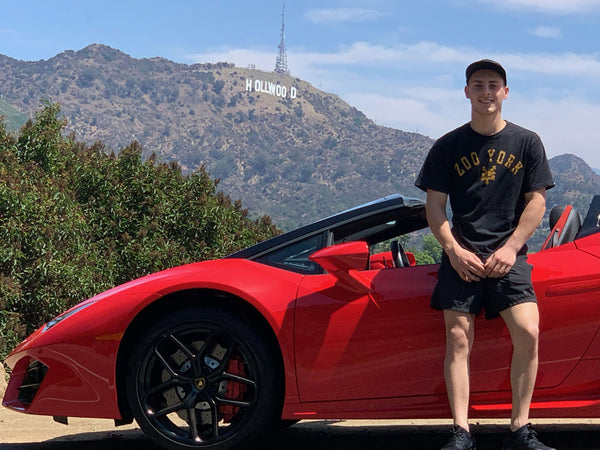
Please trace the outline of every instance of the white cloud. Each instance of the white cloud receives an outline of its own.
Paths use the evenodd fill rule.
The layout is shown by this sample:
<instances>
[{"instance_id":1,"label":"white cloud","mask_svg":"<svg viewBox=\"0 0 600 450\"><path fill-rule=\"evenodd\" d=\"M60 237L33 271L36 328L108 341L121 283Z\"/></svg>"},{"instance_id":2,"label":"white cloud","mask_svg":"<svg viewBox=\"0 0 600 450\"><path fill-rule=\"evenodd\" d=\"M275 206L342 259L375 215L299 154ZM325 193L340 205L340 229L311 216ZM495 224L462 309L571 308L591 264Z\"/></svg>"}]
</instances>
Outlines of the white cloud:
<instances>
[{"instance_id":1,"label":"white cloud","mask_svg":"<svg viewBox=\"0 0 600 450\"><path fill-rule=\"evenodd\" d=\"M600 128L597 124L597 120L600 115L600 105L589 102L582 98L567 96L560 98L545 98L533 99L515 96L505 102L504 116L520 124L537 132L541 137L545 145L548 156L551 157L566 153L575 154L585 160L591 167L600 168L600 154L595 143L600 141Z\"/></svg>"},{"instance_id":2,"label":"white cloud","mask_svg":"<svg viewBox=\"0 0 600 450\"><path fill-rule=\"evenodd\" d=\"M503 117L539 134L543 141L549 158L566 153L575 154L586 161L591 167L600 168L600 153L594 143L600 141L600 129L597 125L597 119L600 115L600 105L587 102L581 98L569 97L555 99L543 98L532 98L521 95L515 95L504 102ZM344 100L354 106L379 125L387 126L436 138L461 125L469 120L470 108L469 104L460 91L444 90L433 90L424 88L416 91L411 95L408 91L396 96L371 93L353 92L343 95Z\"/></svg>"},{"instance_id":3,"label":"white cloud","mask_svg":"<svg viewBox=\"0 0 600 450\"><path fill-rule=\"evenodd\" d=\"M189 54L184 58L194 63L207 63L228 62L233 63L239 67L246 67L250 65L254 65L260 70L270 71L274 69L276 56L276 48L271 51L267 51L263 49L239 49L224 47L220 48L212 49L207 52Z\"/></svg>"},{"instance_id":4,"label":"white cloud","mask_svg":"<svg viewBox=\"0 0 600 450\"><path fill-rule=\"evenodd\" d=\"M428 98L408 95L392 95L357 92L344 93L343 99L358 109L377 124L410 132L417 132L435 139L468 120L468 103L461 101L460 91L445 91L446 97L443 101L432 101ZM429 90L422 91L431 94Z\"/></svg>"},{"instance_id":5,"label":"white cloud","mask_svg":"<svg viewBox=\"0 0 600 450\"><path fill-rule=\"evenodd\" d=\"M540 133L550 157L566 153L577 154L593 167L600 167L600 153L594 143L600 141L600 128L596 123L600 113L600 102L595 87L600 76L600 61L595 55L570 53L556 54L532 54L508 53L484 54L473 48L455 48L431 42L423 42L412 45L382 46L361 41L337 51L325 53L288 49L288 61L292 75L307 81L319 89L338 95L378 124L412 132L417 132L435 138L469 120L470 108L462 90L464 68L469 62L487 56L501 61L509 71L509 81L514 88L504 106L505 118ZM275 52L262 49L223 49L191 56L195 62L230 61L243 68L254 63L259 70L272 71L274 66Z\"/></svg>"},{"instance_id":6,"label":"white cloud","mask_svg":"<svg viewBox=\"0 0 600 450\"><path fill-rule=\"evenodd\" d=\"M347 22L354 23L366 22L381 17L382 13L371 9L357 8L339 8L337 9L311 9L307 11L305 15L309 21L319 24L326 24Z\"/></svg>"},{"instance_id":7,"label":"white cloud","mask_svg":"<svg viewBox=\"0 0 600 450\"><path fill-rule=\"evenodd\" d=\"M294 60L303 66L312 65L335 66L335 65L362 66L376 64L389 67L406 67L408 63L413 67L428 67L440 63L457 63L465 66L472 61L485 57L490 57L502 62L510 72L516 70L551 75L563 75L583 77L596 80L600 77L600 60L593 55L572 53L552 54L517 54L509 53L483 54L474 49L450 47L431 42L422 42L411 45L400 45L393 47L388 47L362 42L357 42L336 52L328 53L307 53L288 51L288 60Z\"/></svg>"},{"instance_id":8,"label":"white cloud","mask_svg":"<svg viewBox=\"0 0 600 450\"><path fill-rule=\"evenodd\" d=\"M526 10L544 12L554 14L579 14L594 10L600 10L600 0L504 0L502 3L495 0L478 0L485 3L491 4L500 9Z\"/></svg>"},{"instance_id":9,"label":"white cloud","mask_svg":"<svg viewBox=\"0 0 600 450\"><path fill-rule=\"evenodd\" d=\"M485 57L489 57L502 62L509 72L522 71L550 75L554 75L582 77L594 80L600 79L600 61L596 56L589 54L566 53L558 54L528 54L506 53L484 54L475 49L450 47L432 42L422 42L411 45L384 46L371 44L366 42L357 42L351 45L343 47L338 52L306 52L302 50L288 49L288 63L293 74L298 76L310 67L327 67L340 66L367 67L375 64L385 67L410 68L415 71L421 68L435 68L435 64L444 64L455 63L464 66L473 61ZM244 49L222 48L207 52L188 55L189 60L200 63L225 61L232 62L241 67L254 64L261 70L271 70L274 65L276 51L267 51L263 49Z\"/></svg>"},{"instance_id":10,"label":"white cloud","mask_svg":"<svg viewBox=\"0 0 600 450\"><path fill-rule=\"evenodd\" d=\"M560 54L508 54L500 55L498 60L503 61L503 65L512 69L548 75L573 76L597 80L600 75L600 60L592 55L571 53L564 53Z\"/></svg>"},{"instance_id":11,"label":"white cloud","mask_svg":"<svg viewBox=\"0 0 600 450\"><path fill-rule=\"evenodd\" d=\"M562 30L558 27L543 26L539 26L529 31L533 35L542 38L547 38L558 39L562 38Z\"/></svg>"}]
</instances>

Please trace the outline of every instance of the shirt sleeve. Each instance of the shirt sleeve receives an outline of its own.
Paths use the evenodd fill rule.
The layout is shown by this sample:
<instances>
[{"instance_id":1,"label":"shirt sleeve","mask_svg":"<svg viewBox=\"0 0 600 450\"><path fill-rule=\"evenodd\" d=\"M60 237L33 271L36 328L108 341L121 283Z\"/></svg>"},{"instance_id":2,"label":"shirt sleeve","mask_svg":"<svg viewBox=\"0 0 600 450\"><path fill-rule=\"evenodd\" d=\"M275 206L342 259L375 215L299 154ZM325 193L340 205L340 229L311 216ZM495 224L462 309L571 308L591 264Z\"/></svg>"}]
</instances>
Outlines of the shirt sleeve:
<instances>
[{"instance_id":1,"label":"shirt sleeve","mask_svg":"<svg viewBox=\"0 0 600 450\"><path fill-rule=\"evenodd\" d=\"M438 140L430 150L415 182L415 186L426 192L429 189L441 192L448 194L450 192L452 181L451 173L448 169L448 165L443 156L443 144Z\"/></svg>"},{"instance_id":2,"label":"shirt sleeve","mask_svg":"<svg viewBox=\"0 0 600 450\"><path fill-rule=\"evenodd\" d=\"M524 191L525 193L534 191L540 189L550 189L555 186L543 144L538 134L532 133L532 141L529 147L528 151L526 169L526 177L524 185Z\"/></svg>"}]
</instances>

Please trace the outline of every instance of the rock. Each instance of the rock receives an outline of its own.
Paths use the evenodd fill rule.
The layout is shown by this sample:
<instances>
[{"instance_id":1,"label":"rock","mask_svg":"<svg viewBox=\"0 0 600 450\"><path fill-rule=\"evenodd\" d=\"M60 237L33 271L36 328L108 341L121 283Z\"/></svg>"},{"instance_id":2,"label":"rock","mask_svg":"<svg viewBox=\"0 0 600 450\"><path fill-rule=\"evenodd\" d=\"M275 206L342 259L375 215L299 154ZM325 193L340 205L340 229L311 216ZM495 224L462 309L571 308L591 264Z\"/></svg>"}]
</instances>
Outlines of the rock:
<instances>
[{"instance_id":1,"label":"rock","mask_svg":"<svg viewBox=\"0 0 600 450\"><path fill-rule=\"evenodd\" d=\"M1 400L4 396L5 391L7 387L6 373L3 364L0 364L0 398Z\"/></svg>"}]
</instances>

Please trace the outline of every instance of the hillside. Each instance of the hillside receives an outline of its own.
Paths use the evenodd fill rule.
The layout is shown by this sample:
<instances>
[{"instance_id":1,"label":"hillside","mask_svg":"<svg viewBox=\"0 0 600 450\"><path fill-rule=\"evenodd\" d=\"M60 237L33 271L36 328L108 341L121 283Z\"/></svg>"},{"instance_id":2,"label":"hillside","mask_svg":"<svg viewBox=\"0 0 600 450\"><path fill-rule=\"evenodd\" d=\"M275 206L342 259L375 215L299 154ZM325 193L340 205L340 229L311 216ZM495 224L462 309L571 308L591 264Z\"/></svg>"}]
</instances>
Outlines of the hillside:
<instances>
[{"instance_id":1,"label":"hillside","mask_svg":"<svg viewBox=\"0 0 600 450\"><path fill-rule=\"evenodd\" d=\"M184 65L161 58L136 59L104 45L91 45L79 51L66 51L48 60L31 62L16 60L0 55L0 93L8 103L30 116L39 106L40 98L59 103L68 121L67 130L75 134L76 139L91 143L100 139L110 150L118 151L134 140L140 143L146 156L155 154L158 159L177 162L189 173L203 164L213 176L220 178L219 188L235 199L240 199L253 214L269 214L283 229L304 224L342 209L395 192L422 197L422 193L413 186L414 179L433 140L421 135L379 126L337 96L323 92L298 78L239 67L227 63ZM592 172L575 176L569 171L590 168L582 161L569 165L561 160L552 162L558 182L565 170L564 186L553 190L549 202L562 203L565 198L584 204L589 201L588 186L599 191L600 177ZM575 161L576 157L564 154L565 161Z\"/></svg>"},{"instance_id":2,"label":"hillside","mask_svg":"<svg viewBox=\"0 0 600 450\"><path fill-rule=\"evenodd\" d=\"M251 211L270 214L281 225L309 222L333 211L397 191L418 195L411 183L432 140L420 135L377 126L360 112L334 95L321 92L302 80L287 76L236 67L229 64L177 64L160 58L134 59L119 51L102 45L93 45L79 51L66 51L46 61L24 62L0 56L1 85L0 90L6 100L29 115L38 107L41 98L59 102L68 120L67 129L86 142L100 140L115 151L137 139L147 155L154 153L163 160L176 160L189 172L204 164L212 175L221 179L220 188L235 198L240 198ZM269 82L286 88L286 97L255 91L256 86L267 91ZM295 98L290 97L295 88Z\"/></svg>"}]
</instances>

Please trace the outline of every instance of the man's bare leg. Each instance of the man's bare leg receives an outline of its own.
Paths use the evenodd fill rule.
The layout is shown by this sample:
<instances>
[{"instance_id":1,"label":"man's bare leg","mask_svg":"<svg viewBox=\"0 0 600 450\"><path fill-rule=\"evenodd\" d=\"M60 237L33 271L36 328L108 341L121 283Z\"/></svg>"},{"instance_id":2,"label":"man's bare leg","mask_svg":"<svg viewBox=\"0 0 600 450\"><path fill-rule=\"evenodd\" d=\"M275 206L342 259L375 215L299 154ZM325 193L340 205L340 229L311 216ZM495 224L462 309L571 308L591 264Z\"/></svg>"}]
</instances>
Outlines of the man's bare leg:
<instances>
[{"instance_id":1,"label":"man's bare leg","mask_svg":"<svg viewBox=\"0 0 600 450\"><path fill-rule=\"evenodd\" d=\"M509 330L513 344L513 353L511 367L512 405L511 430L515 431L529 422L529 411L538 368L539 313L537 303L529 302L516 305L502 312L501 315Z\"/></svg>"},{"instance_id":2,"label":"man's bare leg","mask_svg":"<svg viewBox=\"0 0 600 450\"><path fill-rule=\"evenodd\" d=\"M453 416L454 423L468 431L469 429L468 418L469 396L470 390L469 359L474 337L474 315L466 313L445 310L444 315L446 330L446 353L444 363L444 373L449 401Z\"/></svg>"}]
</instances>

